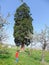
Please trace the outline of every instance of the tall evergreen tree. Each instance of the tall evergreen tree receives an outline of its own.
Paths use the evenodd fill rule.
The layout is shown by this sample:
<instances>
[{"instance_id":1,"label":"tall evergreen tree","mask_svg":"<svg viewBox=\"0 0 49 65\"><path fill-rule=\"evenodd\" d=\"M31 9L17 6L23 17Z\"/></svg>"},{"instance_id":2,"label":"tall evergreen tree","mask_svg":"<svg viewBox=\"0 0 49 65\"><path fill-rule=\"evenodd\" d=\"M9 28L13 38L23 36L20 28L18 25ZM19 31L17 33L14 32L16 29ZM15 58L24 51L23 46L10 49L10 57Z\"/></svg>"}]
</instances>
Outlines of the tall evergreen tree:
<instances>
[{"instance_id":1,"label":"tall evergreen tree","mask_svg":"<svg viewBox=\"0 0 49 65\"><path fill-rule=\"evenodd\" d=\"M22 49L24 46L24 44L27 45L31 44L30 43L30 37L29 33L32 34L33 34L33 29L32 22L33 20L30 13L30 8L28 7L26 3L24 3L19 7L18 7L15 13L14 18L15 23L14 26L14 39L15 43L18 47L20 44Z\"/></svg>"}]
</instances>

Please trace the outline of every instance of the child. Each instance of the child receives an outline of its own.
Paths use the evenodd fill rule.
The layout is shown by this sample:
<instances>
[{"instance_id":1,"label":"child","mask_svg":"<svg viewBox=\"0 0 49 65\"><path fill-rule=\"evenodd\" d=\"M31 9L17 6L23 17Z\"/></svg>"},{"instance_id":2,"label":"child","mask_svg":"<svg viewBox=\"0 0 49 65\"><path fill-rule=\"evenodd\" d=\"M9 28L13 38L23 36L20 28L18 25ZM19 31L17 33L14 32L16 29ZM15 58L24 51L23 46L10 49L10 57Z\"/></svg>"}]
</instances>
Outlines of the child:
<instances>
[{"instance_id":1,"label":"child","mask_svg":"<svg viewBox=\"0 0 49 65\"><path fill-rule=\"evenodd\" d=\"M18 60L19 54L19 50L17 50L16 55L16 62L18 62L19 58Z\"/></svg>"}]
</instances>

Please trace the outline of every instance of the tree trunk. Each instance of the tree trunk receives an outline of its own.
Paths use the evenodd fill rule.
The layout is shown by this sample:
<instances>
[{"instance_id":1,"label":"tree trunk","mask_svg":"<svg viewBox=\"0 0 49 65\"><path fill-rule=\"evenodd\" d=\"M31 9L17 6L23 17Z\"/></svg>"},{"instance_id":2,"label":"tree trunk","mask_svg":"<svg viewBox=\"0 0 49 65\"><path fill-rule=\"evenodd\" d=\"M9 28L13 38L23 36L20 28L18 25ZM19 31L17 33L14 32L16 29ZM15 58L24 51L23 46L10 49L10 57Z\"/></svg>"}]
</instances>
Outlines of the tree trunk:
<instances>
[{"instance_id":1,"label":"tree trunk","mask_svg":"<svg viewBox=\"0 0 49 65\"><path fill-rule=\"evenodd\" d=\"M24 51L24 45L25 47L24 43L22 43L21 48L22 51Z\"/></svg>"},{"instance_id":2,"label":"tree trunk","mask_svg":"<svg viewBox=\"0 0 49 65\"><path fill-rule=\"evenodd\" d=\"M45 56L45 51L47 44L45 39L44 42L42 49L42 62L45 62L45 58L44 60Z\"/></svg>"},{"instance_id":3,"label":"tree trunk","mask_svg":"<svg viewBox=\"0 0 49 65\"><path fill-rule=\"evenodd\" d=\"M42 56L41 60L43 64L45 61L44 57L45 59L45 50L42 50Z\"/></svg>"}]
</instances>

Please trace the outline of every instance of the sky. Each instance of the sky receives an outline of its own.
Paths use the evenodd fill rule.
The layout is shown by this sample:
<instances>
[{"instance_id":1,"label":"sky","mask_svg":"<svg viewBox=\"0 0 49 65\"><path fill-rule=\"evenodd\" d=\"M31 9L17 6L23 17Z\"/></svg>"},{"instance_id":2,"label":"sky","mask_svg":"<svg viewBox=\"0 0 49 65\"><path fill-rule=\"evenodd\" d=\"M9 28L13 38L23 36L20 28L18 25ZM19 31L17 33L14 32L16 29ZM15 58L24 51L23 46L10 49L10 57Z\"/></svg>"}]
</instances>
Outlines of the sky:
<instances>
[{"instance_id":1,"label":"sky","mask_svg":"<svg viewBox=\"0 0 49 65\"><path fill-rule=\"evenodd\" d=\"M26 4L30 7L30 13L33 15L31 15L33 19L32 26L33 24L34 31L40 33L38 32L42 32L40 31L45 28L45 25L49 26L49 0L25 0L23 1L27 3ZM15 44L14 41L13 33L14 29L13 31L14 23L14 14L16 10L22 3L20 0L0 0L0 2L1 10L0 10L2 14L3 17L6 18L7 14L10 13L10 17L6 20L10 23L7 27L7 33L9 37L7 41L6 39L6 43L13 44Z\"/></svg>"}]
</instances>

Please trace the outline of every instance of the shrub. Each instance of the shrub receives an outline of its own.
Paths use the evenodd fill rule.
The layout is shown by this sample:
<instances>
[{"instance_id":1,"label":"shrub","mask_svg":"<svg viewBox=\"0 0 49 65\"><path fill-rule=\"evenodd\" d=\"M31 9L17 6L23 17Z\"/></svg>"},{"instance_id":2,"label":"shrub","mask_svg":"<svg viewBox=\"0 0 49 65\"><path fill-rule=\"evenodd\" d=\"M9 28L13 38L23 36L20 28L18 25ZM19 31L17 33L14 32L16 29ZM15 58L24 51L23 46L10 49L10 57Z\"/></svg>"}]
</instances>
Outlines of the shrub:
<instances>
[{"instance_id":1,"label":"shrub","mask_svg":"<svg viewBox=\"0 0 49 65\"><path fill-rule=\"evenodd\" d=\"M8 49L6 48L1 48L0 51L0 58L9 58L10 57L10 53Z\"/></svg>"}]
</instances>

